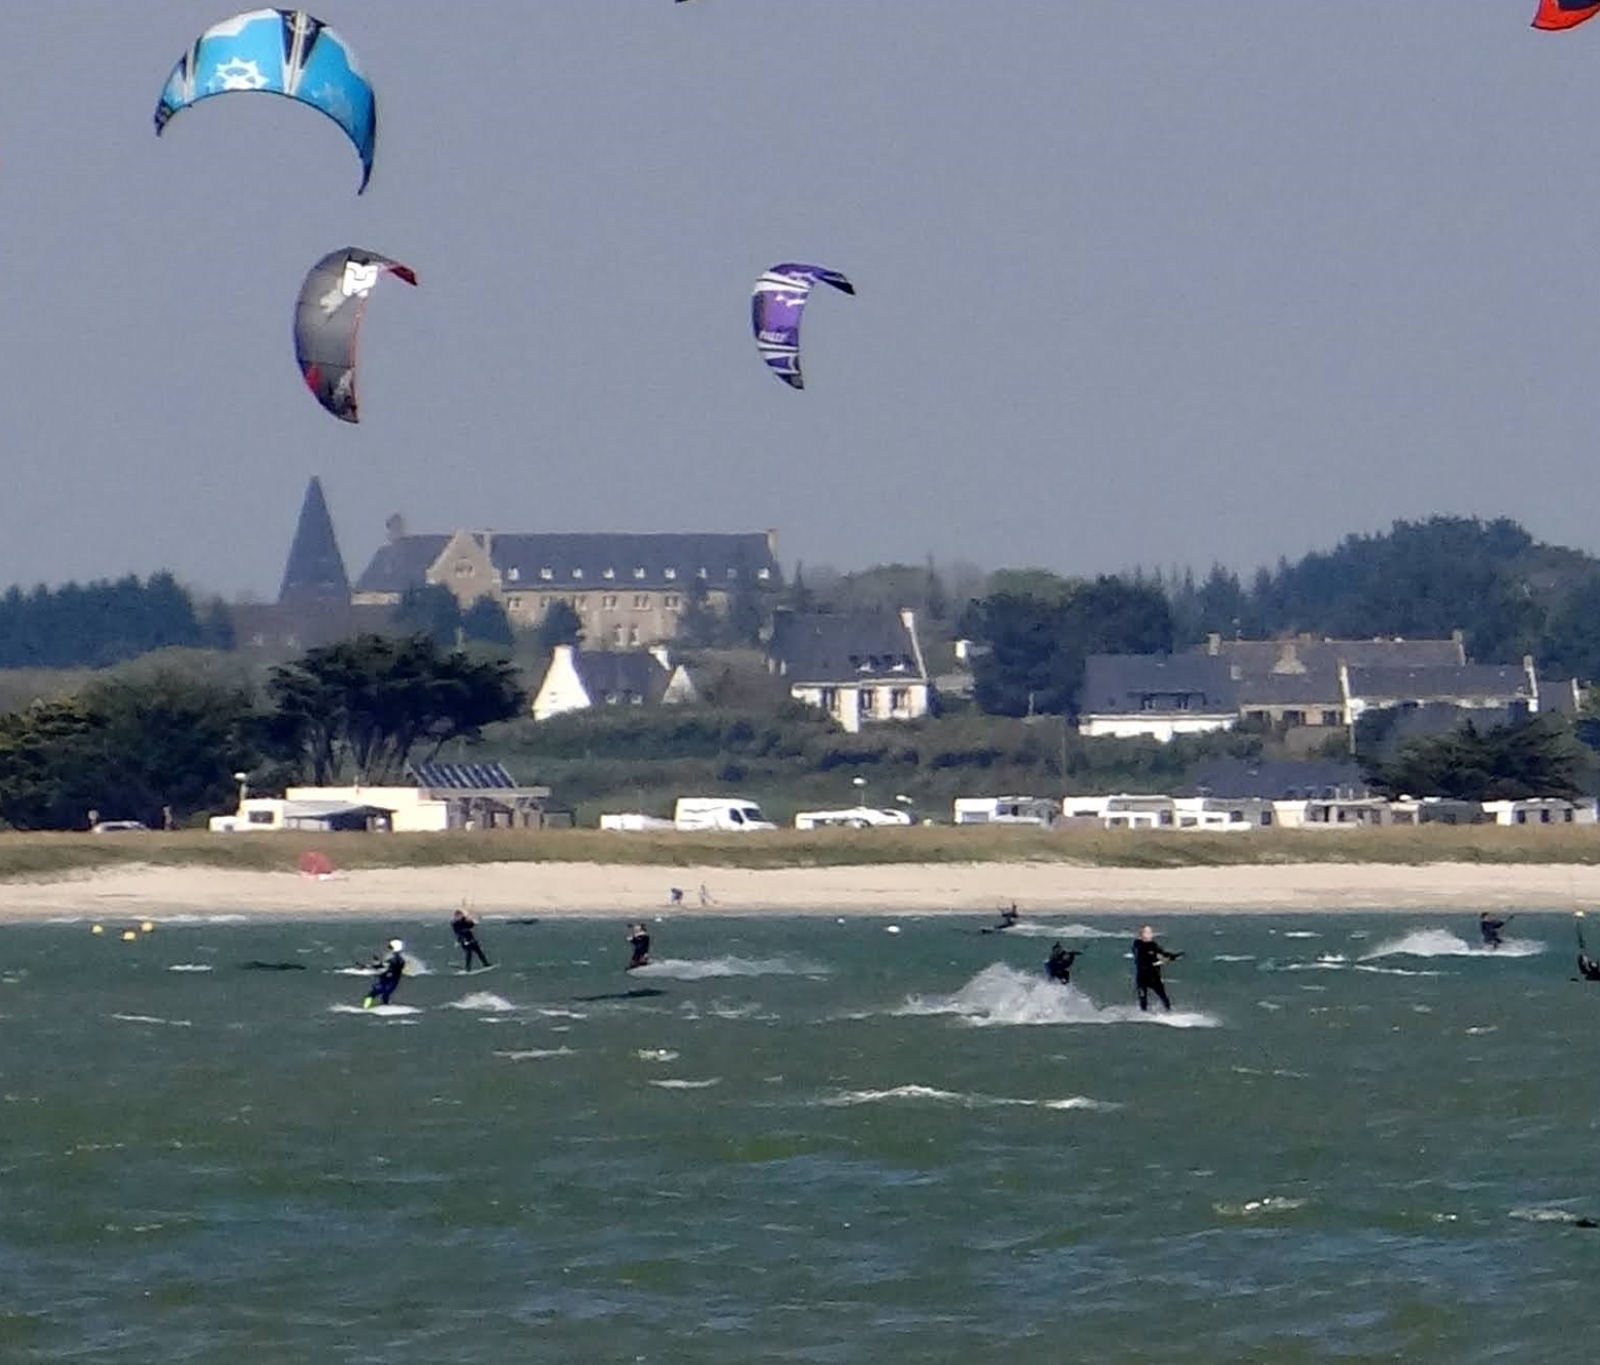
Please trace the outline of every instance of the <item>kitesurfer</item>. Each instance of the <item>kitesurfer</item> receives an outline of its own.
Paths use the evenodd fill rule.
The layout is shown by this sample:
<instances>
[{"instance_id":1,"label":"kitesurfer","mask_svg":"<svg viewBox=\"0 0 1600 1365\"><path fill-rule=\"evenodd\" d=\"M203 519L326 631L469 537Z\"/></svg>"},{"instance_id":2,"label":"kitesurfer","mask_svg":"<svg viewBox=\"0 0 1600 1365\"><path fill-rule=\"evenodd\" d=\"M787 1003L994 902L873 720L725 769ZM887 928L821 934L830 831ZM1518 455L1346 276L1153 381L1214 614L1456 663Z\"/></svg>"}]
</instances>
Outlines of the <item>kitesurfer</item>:
<instances>
[{"instance_id":1,"label":"kitesurfer","mask_svg":"<svg viewBox=\"0 0 1600 1365\"><path fill-rule=\"evenodd\" d=\"M1153 926L1143 925L1132 946L1136 990L1140 1009L1146 1012L1149 1008L1149 995L1154 994L1166 1010L1171 1010L1171 1002L1166 991L1162 975L1162 966L1183 956L1182 952L1174 952L1164 949L1155 938Z\"/></svg>"},{"instance_id":2,"label":"kitesurfer","mask_svg":"<svg viewBox=\"0 0 1600 1365\"><path fill-rule=\"evenodd\" d=\"M452 917L451 927L457 942L464 952L464 971L471 972L473 965L473 959L475 955L485 969L491 965L485 955L475 933L476 922L463 906L455 911Z\"/></svg>"},{"instance_id":3,"label":"kitesurfer","mask_svg":"<svg viewBox=\"0 0 1600 1365\"><path fill-rule=\"evenodd\" d=\"M1052 947L1047 960L1045 969L1047 978L1064 985L1070 984L1070 971L1081 950L1067 950L1057 941Z\"/></svg>"},{"instance_id":4,"label":"kitesurfer","mask_svg":"<svg viewBox=\"0 0 1600 1365\"><path fill-rule=\"evenodd\" d=\"M1485 946L1491 949L1498 949L1503 944L1502 931L1514 916L1509 916L1503 919L1494 917L1486 911L1480 914L1479 928L1481 937Z\"/></svg>"},{"instance_id":5,"label":"kitesurfer","mask_svg":"<svg viewBox=\"0 0 1600 1365\"><path fill-rule=\"evenodd\" d=\"M1577 966L1581 979L1591 982L1600 982L1600 963L1590 956L1584 951L1580 951L1577 960Z\"/></svg>"},{"instance_id":6,"label":"kitesurfer","mask_svg":"<svg viewBox=\"0 0 1600 1365\"><path fill-rule=\"evenodd\" d=\"M387 1005L405 972L406 961L403 955L404 943L398 939L391 939L388 944L388 953L378 965L378 972L371 984L363 1006L369 1008L376 1004Z\"/></svg>"},{"instance_id":7,"label":"kitesurfer","mask_svg":"<svg viewBox=\"0 0 1600 1365\"><path fill-rule=\"evenodd\" d=\"M650 936L644 924L641 922L630 926L628 940L632 954L627 970L632 970L649 964Z\"/></svg>"},{"instance_id":8,"label":"kitesurfer","mask_svg":"<svg viewBox=\"0 0 1600 1365\"><path fill-rule=\"evenodd\" d=\"M1015 902L1008 907L1002 908L999 912L1001 917L999 923L984 930L985 933L994 932L998 933L1015 927L1021 918L1020 913Z\"/></svg>"}]
</instances>

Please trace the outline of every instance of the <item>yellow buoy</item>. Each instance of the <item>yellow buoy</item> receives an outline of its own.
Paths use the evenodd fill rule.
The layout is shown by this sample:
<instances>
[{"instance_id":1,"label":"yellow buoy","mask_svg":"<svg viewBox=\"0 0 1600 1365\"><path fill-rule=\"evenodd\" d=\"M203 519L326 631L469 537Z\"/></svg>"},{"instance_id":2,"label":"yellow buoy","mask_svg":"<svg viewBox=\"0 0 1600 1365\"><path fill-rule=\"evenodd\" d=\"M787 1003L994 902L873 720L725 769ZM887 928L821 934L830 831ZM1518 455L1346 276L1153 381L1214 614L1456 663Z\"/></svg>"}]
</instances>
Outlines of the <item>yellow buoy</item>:
<instances>
[{"instance_id":1,"label":"yellow buoy","mask_svg":"<svg viewBox=\"0 0 1600 1365\"><path fill-rule=\"evenodd\" d=\"M122 940L126 942L136 940L138 936L137 930L132 929L123 930L122 936Z\"/></svg>"},{"instance_id":2,"label":"yellow buoy","mask_svg":"<svg viewBox=\"0 0 1600 1365\"><path fill-rule=\"evenodd\" d=\"M94 935L101 935L104 933L104 929L102 925L97 923L91 926L91 933Z\"/></svg>"},{"instance_id":3,"label":"yellow buoy","mask_svg":"<svg viewBox=\"0 0 1600 1365\"><path fill-rule=\"evenodd\" d=\"M147 934L152 933L155 927L153 922L146 920L141 923L140 928L142 932Z\"/></svg>"}]
</instances>

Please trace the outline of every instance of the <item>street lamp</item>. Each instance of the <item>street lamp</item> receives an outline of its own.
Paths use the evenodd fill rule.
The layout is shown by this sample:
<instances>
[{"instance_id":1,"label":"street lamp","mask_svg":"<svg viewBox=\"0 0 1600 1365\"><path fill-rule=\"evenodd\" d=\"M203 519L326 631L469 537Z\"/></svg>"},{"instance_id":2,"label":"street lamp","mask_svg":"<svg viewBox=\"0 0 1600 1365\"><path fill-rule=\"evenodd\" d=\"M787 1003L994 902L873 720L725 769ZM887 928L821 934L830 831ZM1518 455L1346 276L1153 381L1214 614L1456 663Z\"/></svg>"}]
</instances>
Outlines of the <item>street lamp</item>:
<instances>
[{"instance_id":1,"label":"street lamp","mask_svg":"<svg viewBox=\"0 0 1600 1365\"><path fill-rule=\"evenodd\" d=\"M241 812L248 797L248 773L243 771L233 772L233 777L239 784L239 808Z\"/></svg>"},{"instance_id":2,"label":"street lamp","mask_svg":"<svg viewBox=\"0 0 1600 1365\"><path fill-rule=\"evenodd\" d=\"M851 779L852 783L856 790L857 805L864 805L865 801L864 794L867 783L867 779L861 776L856 776Z\"/></svg>"}]
</instances>

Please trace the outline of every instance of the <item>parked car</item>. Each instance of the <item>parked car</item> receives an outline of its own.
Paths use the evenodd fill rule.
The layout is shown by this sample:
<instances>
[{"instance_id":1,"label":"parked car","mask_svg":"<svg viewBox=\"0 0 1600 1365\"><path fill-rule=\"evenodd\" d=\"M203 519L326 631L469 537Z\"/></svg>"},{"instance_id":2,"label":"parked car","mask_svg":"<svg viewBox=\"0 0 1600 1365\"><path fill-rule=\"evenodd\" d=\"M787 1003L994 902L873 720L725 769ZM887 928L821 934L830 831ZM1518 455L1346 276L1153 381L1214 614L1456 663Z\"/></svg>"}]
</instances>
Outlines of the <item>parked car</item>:
<instances>
[{"instance_id":1,"label":"parked car","mask_svg":"<svg viewBox=\"0 0 1600 1365\"><path fill-rule=\"evenodd\" d=\"M145 831L149 828L142 822L135 820L110 820L96 822L91 828L91 832L98 834L134 831Z\"/></svg>"}]
</instances>

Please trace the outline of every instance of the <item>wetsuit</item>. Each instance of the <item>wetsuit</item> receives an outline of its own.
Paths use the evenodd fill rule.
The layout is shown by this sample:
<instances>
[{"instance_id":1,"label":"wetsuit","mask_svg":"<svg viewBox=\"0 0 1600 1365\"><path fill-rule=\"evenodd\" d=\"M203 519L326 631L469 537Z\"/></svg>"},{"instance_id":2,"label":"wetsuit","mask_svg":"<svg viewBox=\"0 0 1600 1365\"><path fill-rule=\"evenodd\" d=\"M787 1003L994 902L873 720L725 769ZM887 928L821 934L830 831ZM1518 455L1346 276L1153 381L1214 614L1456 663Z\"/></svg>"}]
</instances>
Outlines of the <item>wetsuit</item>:
<instances>
[{"instance_id":1,"label":"wetsuit","mask_svg":"<svg viewBox=\"0 0 1600 1365\"><path fill-rule=\"evenodd\" d=\"M1167 1010L1171 1010L1171 1003L1166 991L1162 976L1162 963L1175 960L1183 954L1164 950L1156 940L1135 939L1133 945L1135 983L1140 1009L1147 1011L1149 1007L1149 995L1153 993Z\"/></svg>"},{"instance_id":2,"label":"wetsuit","mask_svg":"<svg viewBox=\"0 0 1600 1365\"><path fill-rule=\"evenodd\" d=\"M1485 945L1493 950L1499 948L1503 942L1501 932L1507 921L1492 918L1483 913L1480 917L1480 934Z\"/></svg>"},{"instance_id":3,"label":"wetsuit","mask_svg":"<svg viewBox=\"0 0 1600 1365\"><path fill-rule=\"evenodd\" d=\"M1600 982L1600 963L1591 957L1585 952L1581 952L1578 956L1578 970L1582 979L1593 982Z\"/></svg>"},{"instance_id":4,"label":"wetsuit","mask_svg":"<svg viewBox=\"0 0 1600 1365\"><path fill-rule=\"evenodd\" d=\"M1014 927L1020 919L1020 915L1014 906L1001 912L1001 922L993 927L994 931L999 932Z\"/></svg>"},{"instance_id":5,"label":"wetsuit","mask_svg":"<svg viewBox=\"0 0 1600 1365\"><path fill-rule=\"evenodd\" d=\"M1070 984L1070 973L1073 963L1080 954L1079 950L1065 950L1059 943L1052 947L1046 965L1046 975L1050 980L1063 984Z\"/></svg>"},{"instance_id":6,"label":"wetsuit","mask_svg":"<svg viewBox=\"0 0 1600 1365\"><path fill-rule=\"evenodd\" d=\"M475 935L476 922L466 912L458 910L453 917L451 926L459 946L463 949L465 955L464 970L471 972L474 954L485 968L490 965Z\"/></svg>"},{"instance_id":7,"label":"wetsuit","mask_svg":"<svg viewBox=\"0 0 1600 1365\"><path fill-rule=\"evenodd\" d=\"M386 1005L400 982L405 970L406 963L402 954L397 951L391 953L381 964L378 974L372 981L365 1003L369 1006L375 1002Z\"/></svg>"},{"instance_id":8,"label":"wetsuit","mask_svg":"<svg viewBox=\"0 0 1600 1365\"><path fill-rule=\"evenodd\" d=\"M650 935L642 926L628 937L632 952L632 956L627 971L649 964Z\"/></svg>"}]
</instances>

